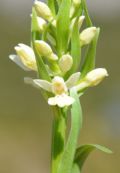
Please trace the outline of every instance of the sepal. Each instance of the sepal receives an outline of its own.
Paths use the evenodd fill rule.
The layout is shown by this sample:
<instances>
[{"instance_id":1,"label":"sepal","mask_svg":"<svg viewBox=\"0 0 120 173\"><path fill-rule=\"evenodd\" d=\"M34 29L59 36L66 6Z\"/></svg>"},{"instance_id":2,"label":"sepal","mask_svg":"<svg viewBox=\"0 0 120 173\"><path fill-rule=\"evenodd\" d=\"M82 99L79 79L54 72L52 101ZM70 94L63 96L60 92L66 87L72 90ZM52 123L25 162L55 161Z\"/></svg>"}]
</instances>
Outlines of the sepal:
<instances>
[{"instance_id":1,"label":"sepal","mask_svg":"<svg viewBox=\"0 0 120 173\"><path fill-rule=\"evenodd\" d=\"M9 59L13 61L15 63L21 68L25 71L31 71L31 69L25 66L22 62L18 55L9 55Z\"/></svg>"}]
</instances>

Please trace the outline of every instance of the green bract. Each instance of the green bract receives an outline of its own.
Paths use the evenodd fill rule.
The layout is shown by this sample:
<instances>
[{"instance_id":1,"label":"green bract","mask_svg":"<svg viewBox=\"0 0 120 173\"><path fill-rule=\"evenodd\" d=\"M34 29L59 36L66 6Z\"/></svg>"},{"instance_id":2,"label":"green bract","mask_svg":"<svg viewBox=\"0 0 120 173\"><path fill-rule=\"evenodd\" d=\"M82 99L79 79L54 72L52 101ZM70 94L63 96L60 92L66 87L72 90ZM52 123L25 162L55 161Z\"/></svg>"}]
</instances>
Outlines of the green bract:
<instances>
[{"instance_id":1,"label":"green bract","mask_svg":"<svg viewBox=\"0 0 120 173\"><path fill-rule=\"evenodd\" d=\"M82 167L89 154L95 149L98 149L107 153L111 153L112 152L108 149L99 145L90 144L81 146L77 149L77 142L79 137L79 133L82 127L82 110L79 99L85 92L87 88L98 85L108 74L106 69L102 68L95 68L96 51L100 28L93 26L93 25L88 12L85 0L48 0L47 4L41 1L35 0L32 10L31 19L31 42L30 46L23 44L18 44L15 48L17 55L10 55L9 58L25 71L32 71L37 74L35 79L28 77L24 78L25 83L33 86L40 90L46 100L53 110L54 115L53 120L53 132L52 136L51 159L51 173L81 173ZM71 111L70 117L71 121L71 125L67 136L66 133L68 124L67 121L69 108ZM85 57L82 56L83 47L87 47ZM81 28L84 19L86 25Z\"/></svg>"}]
</instances>

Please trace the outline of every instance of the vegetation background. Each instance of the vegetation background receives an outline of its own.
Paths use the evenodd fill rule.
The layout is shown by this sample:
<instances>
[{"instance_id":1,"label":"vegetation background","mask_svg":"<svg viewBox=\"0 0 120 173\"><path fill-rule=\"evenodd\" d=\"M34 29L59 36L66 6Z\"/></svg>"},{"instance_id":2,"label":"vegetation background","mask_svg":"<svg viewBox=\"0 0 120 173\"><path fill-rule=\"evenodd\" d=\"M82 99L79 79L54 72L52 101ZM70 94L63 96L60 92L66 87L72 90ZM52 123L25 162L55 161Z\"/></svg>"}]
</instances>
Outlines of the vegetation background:
<instances>
[{"instance_id":1,"label":"vegetation background","mask_svg":"<svg viewBox=\"0 0 120 173\"><path fill-rule=\"evenodd\" d=\"M30 44L30 16L32 4L32 0L0 0L0 173L48 173L50 166L49 160L50 154L52 115L47 105L38 91L31 87L24 84L23 79L24 76L29 76L30 74L23 71L8 59L8 55L14 52L14 46L21 42L26 44ZM105 0L97 1L88 0L88 4L91 16L96 26L101 26L101 33L97 53L97 67L106 67L109 73L109 77L97 87L89 89L86 94L82 98L81 102L82 102L84 118L84 123L79 143L95 143L102 144L109 147L114 151L114 155L109 155L99 152L94 152L88 159L84 168L83 173L115 173L120 172L120 96L120 19L120 4L119 0Z\"/></svg>"}]
</instances>

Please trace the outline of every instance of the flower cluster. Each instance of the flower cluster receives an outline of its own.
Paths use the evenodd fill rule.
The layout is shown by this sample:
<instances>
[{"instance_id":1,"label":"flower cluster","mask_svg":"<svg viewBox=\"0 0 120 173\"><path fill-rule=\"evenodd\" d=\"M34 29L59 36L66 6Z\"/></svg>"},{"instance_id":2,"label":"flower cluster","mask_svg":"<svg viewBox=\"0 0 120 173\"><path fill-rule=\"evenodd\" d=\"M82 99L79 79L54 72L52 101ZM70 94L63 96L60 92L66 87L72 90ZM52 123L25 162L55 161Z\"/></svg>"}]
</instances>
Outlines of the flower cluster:
<instances>
[{"instance_id":1,"label":"flower cluster","mask_svg":"<svg viewBox=\"0 0 120 173\"><path fill-rule=\"evenodd\" d=\"M72 0L72 2L68 4L66 15L66 19L64 19L64 13L62 16L63 5L61 1L58 1L57 7L59 7L59 10L55 9L49 4L49 6L42 2L36 0L34 3L31 18L32 19L31 32L32 38L31 47L21 43L14 47L17 55L9 55L10 59L20 66L23 70L28 71L35 71L38 75L39 79L25 78L25 82L34 86L38 88L45 90L48 98L48 104L55 106L63 107L71 105L75 101L69 94L70 88L75 87L78 93L83 92L86 88L97 85L101 82L104 77L108 76L106 69L102 68L94 69L95 67L89 68L88 61L87 57L79 73L78 70L80 67L81 51L82 47L92 44L95 46L99 30L99 28L92 26L86 28L81 31L81 27L85 17L79 9L82 9L82 5L80 0ZM50 97L48 93L52 93Z\"/></svg>"}]
</instances>

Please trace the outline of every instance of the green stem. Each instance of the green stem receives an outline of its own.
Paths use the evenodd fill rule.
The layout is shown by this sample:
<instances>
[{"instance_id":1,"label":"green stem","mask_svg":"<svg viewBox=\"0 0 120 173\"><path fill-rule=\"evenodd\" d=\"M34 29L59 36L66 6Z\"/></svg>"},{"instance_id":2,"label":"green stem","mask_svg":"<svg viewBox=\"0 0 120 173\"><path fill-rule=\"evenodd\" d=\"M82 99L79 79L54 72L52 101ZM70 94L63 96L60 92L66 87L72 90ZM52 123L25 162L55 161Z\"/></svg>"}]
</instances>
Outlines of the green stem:
<instances>
[{"instance_id":1,"label":"green stem","mask_svg":"<svg viewBox=\"0 0 120 173\"><path fill-rule=\"evenodd\" d=\"M60 161L64 150L64 147L66 135L66 118L67 118L66 114L67 114L66 110L61 109L57 107L54 107L53 109L54 115L53 119L53 123L52 138L51 159L52 164L51 173L57 173L58 168L59 164Z\"/></svg>"}]
</instances>

